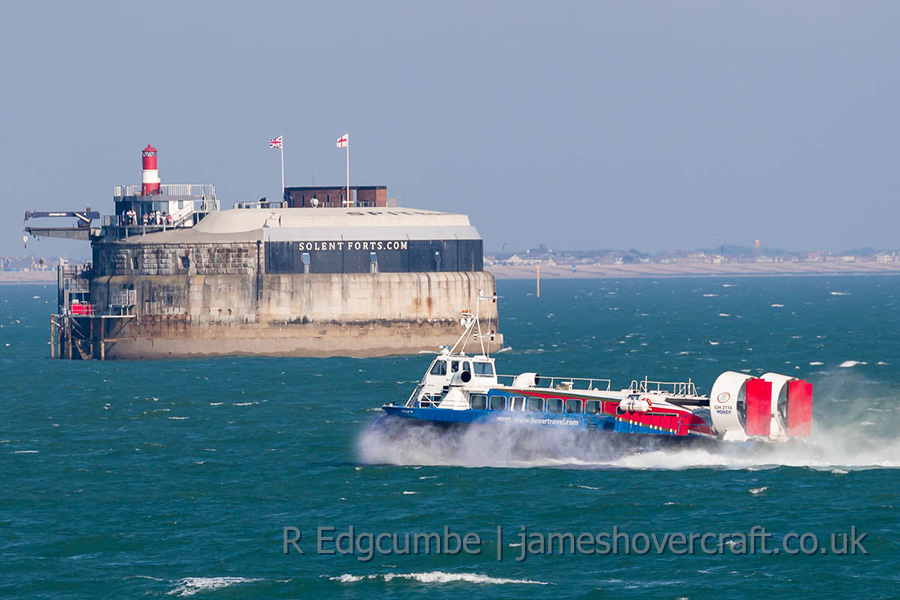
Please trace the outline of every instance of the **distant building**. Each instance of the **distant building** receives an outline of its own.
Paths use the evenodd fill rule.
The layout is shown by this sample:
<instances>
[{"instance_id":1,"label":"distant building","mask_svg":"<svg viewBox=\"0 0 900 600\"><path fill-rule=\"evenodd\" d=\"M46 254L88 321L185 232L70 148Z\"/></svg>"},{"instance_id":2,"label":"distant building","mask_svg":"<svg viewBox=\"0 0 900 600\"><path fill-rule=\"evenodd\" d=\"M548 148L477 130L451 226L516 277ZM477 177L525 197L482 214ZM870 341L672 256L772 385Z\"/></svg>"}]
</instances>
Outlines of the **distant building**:
<instances>
[{"instance_id":1,"label":"distant building","mask_svg":"<svg viewBox=\"0 0 900 600\"><path fill-rule=\"evenodd\" d=\"M398 205L397 199L387 197L386 186L351 186L349 201L346 197L348 188L340 186L309 186L305 187L286 187L283 194L288 208L321 208L344 207L392 207ZM314 198L317 202L313 203Z\"/></svg>"}]
</instances>

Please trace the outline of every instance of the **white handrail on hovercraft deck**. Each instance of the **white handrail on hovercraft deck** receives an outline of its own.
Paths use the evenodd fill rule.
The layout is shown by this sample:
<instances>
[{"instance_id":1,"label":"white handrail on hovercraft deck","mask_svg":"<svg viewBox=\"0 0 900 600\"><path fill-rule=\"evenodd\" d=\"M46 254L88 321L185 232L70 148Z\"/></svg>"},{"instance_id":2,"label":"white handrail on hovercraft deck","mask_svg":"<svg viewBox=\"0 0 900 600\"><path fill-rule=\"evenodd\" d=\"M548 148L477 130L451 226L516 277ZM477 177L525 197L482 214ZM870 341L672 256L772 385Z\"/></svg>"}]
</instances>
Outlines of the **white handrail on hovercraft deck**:
<instances>
[{"instance_id":1,"label":"white handrail on hovercraft deck","mask_svg":"<svg viewBox=\"0 0 900 600\"><path fill-rule=\"evenodd\" d=\"M535 375L534 385L529 387L540 387L546 389L552 389L576 391L578 390L589 391L611 391L611 380L604 378L580 378L553 376ZM498 383L511 387L516 387L515 380L519 377L515 375L507 375L497 374Z\"/></svg>"},{"instance_id":2,"label":"white handrail on hovercraft deck","mask_svg":"<svg viewBox=\"0 0 900 600\"><path fill-rule=\"evenodd\" d=\"M641 394L646 393L659 393L679 397L704 398L697 391L696 386L690 378L685 382L666 382L649 380L646 376L642 381L632 380L629 390L635 393Z\"/></svg>"}]
</instances>

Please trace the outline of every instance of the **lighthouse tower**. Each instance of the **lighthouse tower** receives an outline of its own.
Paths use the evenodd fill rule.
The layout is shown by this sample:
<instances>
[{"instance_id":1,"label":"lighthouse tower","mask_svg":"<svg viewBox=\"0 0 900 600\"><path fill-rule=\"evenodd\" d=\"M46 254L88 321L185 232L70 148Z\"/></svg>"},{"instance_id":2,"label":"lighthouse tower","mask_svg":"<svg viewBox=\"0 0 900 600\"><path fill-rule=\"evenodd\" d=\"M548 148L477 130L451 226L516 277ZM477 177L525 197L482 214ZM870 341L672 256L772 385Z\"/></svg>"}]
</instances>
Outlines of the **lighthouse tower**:
<instances>
[{"instance_id":1,"label":"lighthouse tower","mask_svg":"<svg viewBox=\"0 0 900 600\"><path fill-rule=\"evenodd\" d=\"M143 169L142 176L142 195L160 195L160 180L157 165L157 150L149 144L142 152Z\"/></svg>"}]
</instances>

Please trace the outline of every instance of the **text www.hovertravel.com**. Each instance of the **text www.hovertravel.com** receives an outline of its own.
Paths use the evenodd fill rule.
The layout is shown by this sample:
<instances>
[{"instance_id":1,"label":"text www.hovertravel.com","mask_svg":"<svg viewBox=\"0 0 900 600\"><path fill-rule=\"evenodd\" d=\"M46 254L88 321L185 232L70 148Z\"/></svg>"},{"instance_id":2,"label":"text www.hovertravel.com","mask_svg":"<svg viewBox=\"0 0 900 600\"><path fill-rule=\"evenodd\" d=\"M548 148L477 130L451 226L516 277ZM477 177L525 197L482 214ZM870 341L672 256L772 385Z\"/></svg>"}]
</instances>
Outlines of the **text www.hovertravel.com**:
<instances>
[{"instance_id":1,"label":"text www.hovertravel.com","mask_svg":"<svg viewBox=\"0 0 900 600\"><path fill-rule=\"evenodd\" d=\"M855 555L869 554L862 544L868 534L858 532L854 525L848 533L830 532L824 540L814 533L789 532L777 538L764 527L755 525L748 532L662 533L625 533L614 527L611 531L572 533L548 533L528 531L527 527L519 527L517 532L506 537L502 526L498 526L494 534L485 536L475 532L458 533L445 526L441 532L392 533L388 532L371 533L358 531L353 525L340 531L333 527L317 527L314 553L321 555L354 555L359 561L366 562L378 556L419 555L481 555L485 544L493 544L496 561L511 558L520 562L531 556L554 555L645 555L649 554L702 555L730 554L739 555L812 555L816 554ZM296 527L283 527L283 554L304 554L302 531Z\"/></svg>"}]
</instances>

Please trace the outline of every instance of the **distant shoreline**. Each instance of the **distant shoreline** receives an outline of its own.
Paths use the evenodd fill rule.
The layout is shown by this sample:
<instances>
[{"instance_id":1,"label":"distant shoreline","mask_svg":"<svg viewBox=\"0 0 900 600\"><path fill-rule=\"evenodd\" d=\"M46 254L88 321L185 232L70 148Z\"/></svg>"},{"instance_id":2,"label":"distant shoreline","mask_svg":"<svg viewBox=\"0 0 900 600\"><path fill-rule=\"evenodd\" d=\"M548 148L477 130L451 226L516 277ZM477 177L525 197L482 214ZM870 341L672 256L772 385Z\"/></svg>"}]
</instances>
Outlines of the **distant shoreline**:
<instances>
[{"instance_id":1,"label":"distant shoreline","mask_svg":"<svg viewBox=\"0 0 900 600\"><path fill-rule=\"evenodd\" d=\"M900 263L855 262L851 263L738 263L716 264L606 264L578 265L573 273L571 265L540 266L541 279L595 279L650 278L719 277L779 276L850 276L873 275L900 275ZM519 266L492 265L484 267L499 279L536 279L536 265Z\"/></svg>"},{"instance_id":2,"label":"distant shoreline","mask_svg":"<svg viewBox=\"0 0 900 600\"><path fill-rule=\"evenodd\" d=\"M741 263L715 264L606 264L578 265L574 273L571 265L540 266L541 279L607 279L632 278L735 277L766 276L851 276L874 275L900 275L900 263L855 262L851 263ZM56 271L0 271L0 285L33 284L55 284L57 280ZM484 267L500 280L536 279L536 265L521 266L492 265Z\"/></svg>"},{"instance_id":3,"label":"distant shoreline","mask_svg":"<svg viewBox=\"0 0 900 600\"><path fill-rule=\"evenodd\" d=\"M57 274L56 269L48 271L0 271L0 285L31 284L57 284Z\"/></svg>"}]
</instances>

